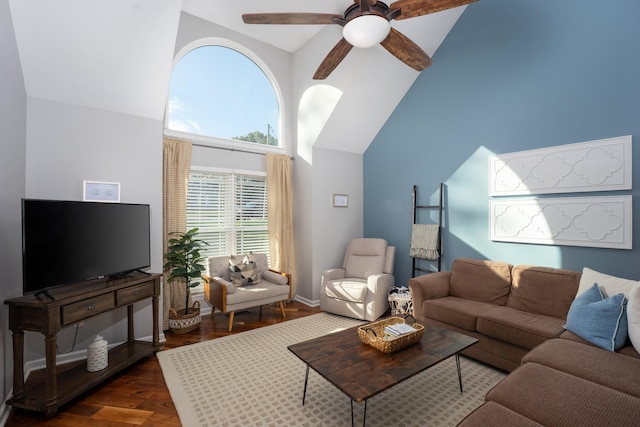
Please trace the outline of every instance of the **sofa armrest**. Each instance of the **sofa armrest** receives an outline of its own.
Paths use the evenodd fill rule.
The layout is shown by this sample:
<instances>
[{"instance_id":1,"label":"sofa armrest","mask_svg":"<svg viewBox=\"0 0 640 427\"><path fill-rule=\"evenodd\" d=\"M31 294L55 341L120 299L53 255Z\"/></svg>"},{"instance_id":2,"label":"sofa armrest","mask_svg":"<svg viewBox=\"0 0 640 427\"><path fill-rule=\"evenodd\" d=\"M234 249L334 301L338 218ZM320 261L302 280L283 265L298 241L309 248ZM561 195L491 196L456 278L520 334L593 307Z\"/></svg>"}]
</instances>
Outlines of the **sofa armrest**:
<instances>
[{"instance_id":1,"label":"sofa armrest","mask_svg":"<svg viewBox=\"0 0 640 427\"><path fill-rule=\"evenodd\" d=\"M206 301L215 308L217 308L223 312L226 312L226 294L235 292L235 286L231 283L221 278L215 277L204 276L204 293Z\"/></svg>"},{"instance_id":2,"label":"sofa armrest","mask_svg":"<svg viewBox=\"0 0 640 427\"><path fill-rule=\"evenodd\" d=\"M368 275L367 281L368 293L367 300L367 304L365 316L366 320L373 321L377 319L389 310L388 293L389 289L394 285L395 279L393 274Z\"/></svg>"},{"instance_id":3,"label":"sofa armrest","mask_svg":"<svg viewBox=\"0 0 640 427\"><path fill-rule=\"evenodd\" d=\"M384 274L376 275L372 275L368 276L367 281L367 286L369 291L376 292L382 289L388 290L390 287L394 286L394 276L390 274ZM388 292L384 292L384 299L386 300L388 297Z\"/></svg>"},{"instance_id":4,"label":"sofa armrest","mask_svg":"<svg viewBox=\"0 0 640 427\"><path fill-rule=\"evenodd\" d=\"M342 268L337 268L339 269L332 269L323 271L321 277L321 284L325 284L329 281L334 280L345 278L346 270Z\"/></svg>"},{"instance_id":5,"label":"sofa armrest","mask_svg":"<svg viewBox=\"0 0 640 427\"><path fill-rule=\"evenodd\" d=\"M445 297L449 295L449 287L451 272L449 271L445 271L441 272L435 272L409 279L408 285L412 296L414 307L418 308L421 307L423 301Z\"/></svg>"},{"instance_id":6,"label":"sofa armrest","mask_svg":"<svg viewBox=\"0 0 640 427\"><path fill-rule=\"evenodd\" d=\"M441 298L449 295L449 286L451 274L449 271L431 273L413 278L409 279L408 286L412 296L413 304L413 315L418 321L423 321L421 309L423 301Z\"/></svg>"},{"instance_id":7,"label":"sofa armrest","mask_svg":"<svg viewBox=\"0 0 640 427\"><path fill-rule=\"evenodd\" d=\"M291 281L291 275L288 273L281 272L271 269L270 269L263 272L263 279L279 285L288 285Z\"/></svg>"},{"instance_id":8,"label":"sofa armrest","mask_svg":"<svg viewBox=\"0 0 640 427\"><path fill-rule=\"evenodd\" d=\"M282 272L273 269L269 269L263 273L263 279L266 272L267 280L273 283L283 286L289 286L289 293L288 298L290 301L293 297L292 275L290 273Z\"/></svg>"}]
</instances>

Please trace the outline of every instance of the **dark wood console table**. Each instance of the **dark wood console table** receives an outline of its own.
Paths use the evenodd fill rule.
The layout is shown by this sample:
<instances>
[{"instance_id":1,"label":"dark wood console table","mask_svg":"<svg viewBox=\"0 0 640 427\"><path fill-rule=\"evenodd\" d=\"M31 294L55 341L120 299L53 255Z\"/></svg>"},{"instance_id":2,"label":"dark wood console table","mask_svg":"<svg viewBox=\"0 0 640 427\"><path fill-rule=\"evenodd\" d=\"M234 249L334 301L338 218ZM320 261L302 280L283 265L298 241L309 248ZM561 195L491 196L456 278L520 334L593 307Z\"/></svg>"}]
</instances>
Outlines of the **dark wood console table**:
<instances>
[{"instance_id":1,"label":"dark wood console table","mask_svg":"<svg viewBox=\"0 0 640 427\"><path fill-rule=\"evenodd\" d=\"M132 273L126 277L115 279L99 279L57 288L49 291L54 300L42 295L38 296L28 295L4 301L9 307L9 327L12 331L14 364L13 397L6 402L16 408L42 412L48 416L55 414L59 407L136 362L155 353L160 348L158 322L160 287L160 274ZM96 316L123 307L127 307L128 327L127 341L109 351L109 362L107 368L97 372L87 372L86 363L77 364L70 369L60 369L60 375L56 363L56 345L57 333L62 329ZM25 390L24 367L24 331L40 332L44 335L46 365L45 382L32 389ZM153 325L152 342L135 340L133 303L152 298Z\"/></svg>"}]
</instances>

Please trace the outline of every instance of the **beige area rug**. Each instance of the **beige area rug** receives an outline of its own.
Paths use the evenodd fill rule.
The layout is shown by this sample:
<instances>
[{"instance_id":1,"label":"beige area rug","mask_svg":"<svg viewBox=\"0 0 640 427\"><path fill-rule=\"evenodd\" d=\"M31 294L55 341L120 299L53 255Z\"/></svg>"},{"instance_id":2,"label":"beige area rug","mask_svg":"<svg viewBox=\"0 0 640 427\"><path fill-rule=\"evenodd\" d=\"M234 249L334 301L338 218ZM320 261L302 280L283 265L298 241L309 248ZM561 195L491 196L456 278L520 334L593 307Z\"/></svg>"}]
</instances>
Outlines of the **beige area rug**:
<instances>
[{"instance_id":1,"label":"beige area rug","mask_svg":"<svg viewBox=\"0 0 640 427\"><path fill-rule=\"evenodd\" d=\"M229 336L157 353L163 374L182 423L184 427L209 426L351 426L350 399L313 370L310 370L305 406L301 404L306 365L287 349L288 345L361 324L359 321L325 313L314 315ZM461 356L464 395L460 393L454 358L450 358L390 389L375 396L367 402L366 426L454 426L467 414L482 403L486 392L503 378L505 374ZM354 404L355 424L362 425L364 404Z\"/></svg>"}]
</instances>

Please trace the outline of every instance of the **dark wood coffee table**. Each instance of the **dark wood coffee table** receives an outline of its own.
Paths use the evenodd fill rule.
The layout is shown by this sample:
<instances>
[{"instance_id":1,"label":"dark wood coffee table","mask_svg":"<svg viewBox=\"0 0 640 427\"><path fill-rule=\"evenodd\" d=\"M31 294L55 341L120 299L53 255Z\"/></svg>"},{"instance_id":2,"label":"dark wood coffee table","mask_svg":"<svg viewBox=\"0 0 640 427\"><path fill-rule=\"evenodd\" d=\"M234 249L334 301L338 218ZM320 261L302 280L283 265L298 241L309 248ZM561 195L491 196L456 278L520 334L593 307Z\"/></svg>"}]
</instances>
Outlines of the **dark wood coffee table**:
<instances>
[{"instance_id":1,"label":"dark wood coffee table","mask_svg":"<svg viewBox=\"0 0 640 427\"><path fill-rule=\"evenodd\" d=\"M459 352L478 342L477 339L449 330L425 324L425 331L422 341L390 354L386 354L362 342L359 337L357 327L288 346L289 350L302 360L307 365L302 402L304 406L310 367L344 393L351 399L351 414L353 426L353 402L364 403L363 426L366 421L366 405L369 398L455 355L460 389L463 392L459 356Z\"/></svg>"}]
</instances>

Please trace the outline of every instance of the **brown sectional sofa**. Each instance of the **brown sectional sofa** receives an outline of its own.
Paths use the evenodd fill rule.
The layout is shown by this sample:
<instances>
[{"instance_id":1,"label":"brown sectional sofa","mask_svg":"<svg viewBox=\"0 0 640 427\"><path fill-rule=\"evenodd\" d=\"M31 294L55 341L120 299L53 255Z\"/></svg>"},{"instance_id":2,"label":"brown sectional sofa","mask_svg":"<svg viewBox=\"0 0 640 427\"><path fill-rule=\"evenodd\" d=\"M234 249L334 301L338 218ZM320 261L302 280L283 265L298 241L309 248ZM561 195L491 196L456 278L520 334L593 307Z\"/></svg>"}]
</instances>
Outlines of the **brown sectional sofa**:
<instances>
[{"instance_id":1,"label":"brown sectional sofa","mask_svg":"<svg viewBox=\"0 0 640 427\"><path fill-rule=\"evenodd\" d=\"M640 425L640 355L629 343L617 352L607 351L593 345L563 328L568 311L578 289L581 274L573 271L531 266L512 266L506 263L468 259L454 260L451 271L435 273L411 279L409 285L413 296L414 316L422 322L452 329L480 339L478 343L466 350L463 354L512 373L486 394L484 403L461 422L460 426L634 426Z\"/></svg>"},{"instance_id":2,"label":"brown sectional sofa","mask_svg":"<svg viewBox=\"0 0 640 427\"><path fill-rule=\"evenodd\" d=\"M558 338L549 340L529 352L522 360L522 365L509 374L506 378L486 394L484 403L459 423L459 427L518 426L638 426L640 422L640 355L630 346L625 347L623 353L607 351L587 343L567 331Z\"/></svg>"},{"instance_id":3,"label":"brown sectional sofa","mask_svg":"<svg viewBox=\"0 0 640 427\"><path fill-rule=\"evenodd\" d=\"M451 271L433 273L411 279L409 285L413 298L414 315L419 321L450 329L478 338L479 342L462 353L468 356L507 371L511 371L520 365L521 358L539 344L562 333L568 311L578 289L581 274L573 271L531 266L512 266L508 263L470 259L458 259L453 262Z\"/></svg>"}]
</instances>

